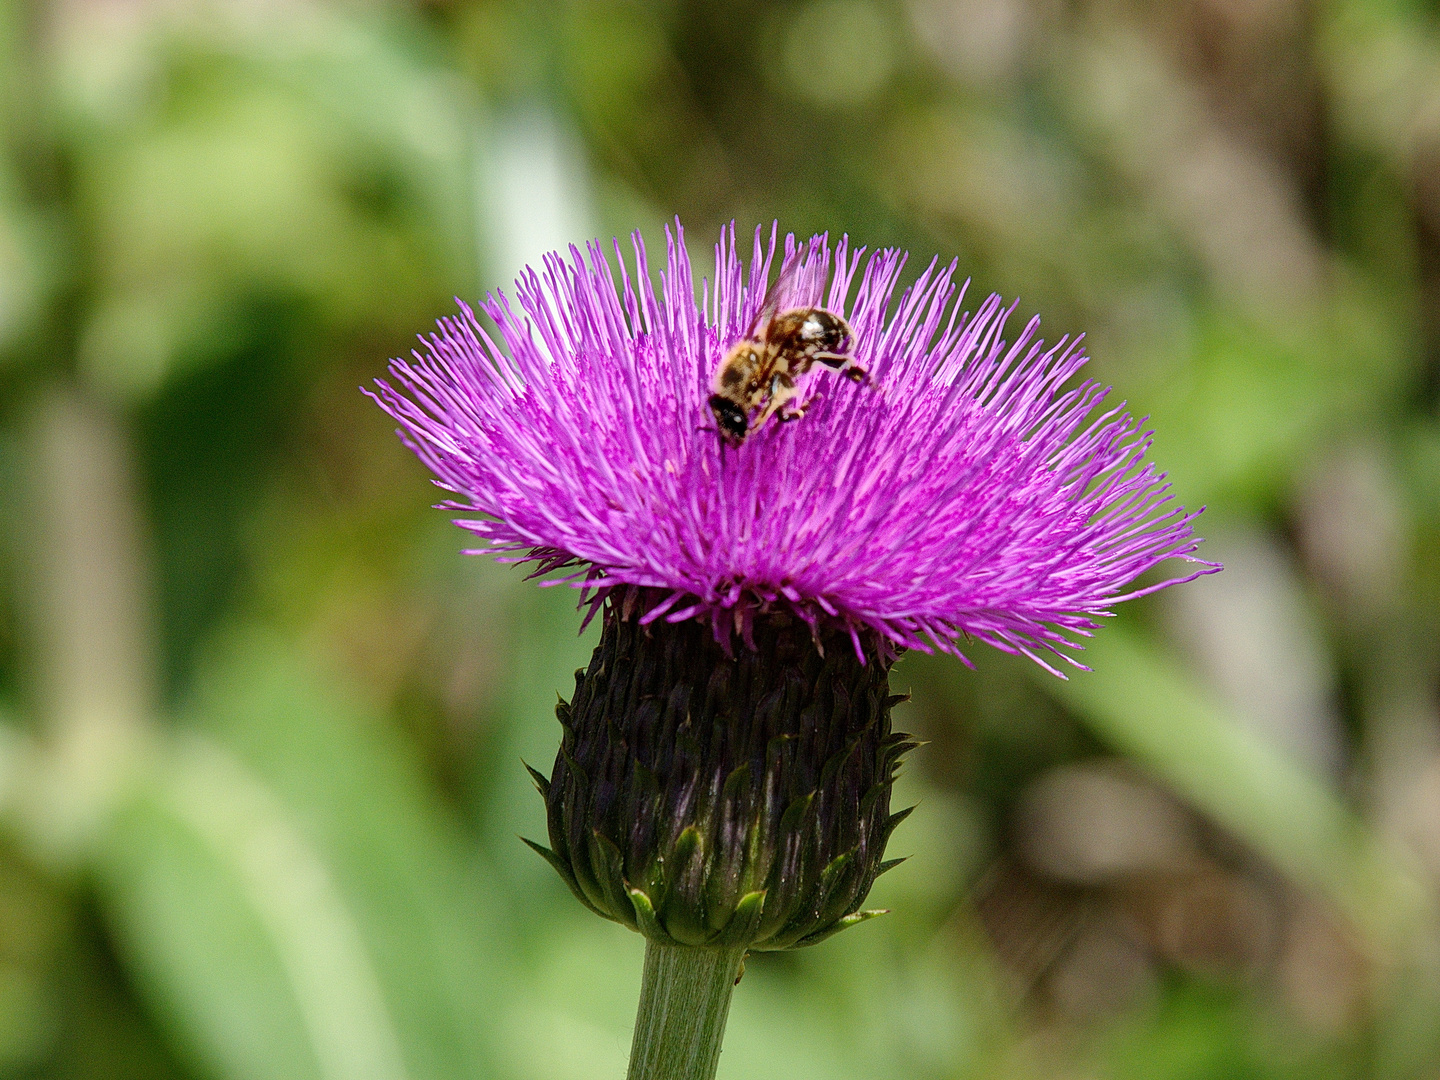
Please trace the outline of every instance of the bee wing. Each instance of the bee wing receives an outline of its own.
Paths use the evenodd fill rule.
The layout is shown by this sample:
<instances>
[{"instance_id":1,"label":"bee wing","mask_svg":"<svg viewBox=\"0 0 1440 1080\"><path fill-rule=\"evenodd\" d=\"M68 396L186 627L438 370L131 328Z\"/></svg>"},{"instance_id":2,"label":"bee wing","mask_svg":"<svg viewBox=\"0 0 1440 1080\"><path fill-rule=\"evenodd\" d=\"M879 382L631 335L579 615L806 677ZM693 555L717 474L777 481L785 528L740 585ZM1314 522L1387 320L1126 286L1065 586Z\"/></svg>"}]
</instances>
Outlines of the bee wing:
<instances>
[{"instance_id":1,"label":"bee wing","mask_svg":"<svg viewBox=\"0 0 1440 1080\"><path fill-rule=\"evenodd\" d=\"M791 292L801 267L803 252L799 250L784 262L774 282L768 286L761 303L750 323L745 336L750 339L760 340L766 336L764 332L779 311L786 298Z\"/></svg>"}]
</instances>

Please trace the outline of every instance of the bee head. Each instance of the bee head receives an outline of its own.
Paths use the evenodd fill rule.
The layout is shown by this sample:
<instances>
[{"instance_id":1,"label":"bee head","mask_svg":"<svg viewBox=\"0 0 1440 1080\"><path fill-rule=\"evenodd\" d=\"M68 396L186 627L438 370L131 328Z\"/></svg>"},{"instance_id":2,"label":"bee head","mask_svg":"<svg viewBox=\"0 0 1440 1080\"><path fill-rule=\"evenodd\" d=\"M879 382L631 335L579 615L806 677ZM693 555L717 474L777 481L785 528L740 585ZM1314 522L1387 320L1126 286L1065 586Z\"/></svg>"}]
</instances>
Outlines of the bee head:
<instances>
[{"instance_id":1,"label":"bee head","mask_svg":"<svg viewBox=\"0 0 1440 1080\"><path fill-rule=\"evenodd\" d=\"M736 403L719 395L712 395L709 400L709 406L723 435L737 442L743 440L748 430L748 419L745 411Z\"/></svg>"}]
</instances>

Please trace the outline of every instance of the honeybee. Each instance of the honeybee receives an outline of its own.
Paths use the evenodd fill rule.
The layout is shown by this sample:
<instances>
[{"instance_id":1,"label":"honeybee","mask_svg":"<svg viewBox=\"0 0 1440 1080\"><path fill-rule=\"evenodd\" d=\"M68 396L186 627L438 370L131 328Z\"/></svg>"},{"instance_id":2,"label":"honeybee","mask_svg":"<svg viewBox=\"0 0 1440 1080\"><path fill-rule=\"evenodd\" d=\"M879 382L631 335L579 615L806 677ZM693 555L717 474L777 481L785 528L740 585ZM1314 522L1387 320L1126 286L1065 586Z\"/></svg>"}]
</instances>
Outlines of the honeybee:
<instances>
[{"instance_id":1,"label":"honeybee","mask_svg":"<svg viewBox=\"0 0 1440 1080\"><path fill-rule=\"evenodd\" d=\"M869 382L869 374L853 358L854 331L843 317L822 307L810 306L779 310L780 295L799 264L798 259L784 270L767 293L746 334L729 349L715 372L709 405L723 439L735 446L777 414L781 423L798 419L804 414L804 406L791 406L799 394L797 379L807 373L817 361L839 372L856 384Z\"/></svg>"}]
</instances>

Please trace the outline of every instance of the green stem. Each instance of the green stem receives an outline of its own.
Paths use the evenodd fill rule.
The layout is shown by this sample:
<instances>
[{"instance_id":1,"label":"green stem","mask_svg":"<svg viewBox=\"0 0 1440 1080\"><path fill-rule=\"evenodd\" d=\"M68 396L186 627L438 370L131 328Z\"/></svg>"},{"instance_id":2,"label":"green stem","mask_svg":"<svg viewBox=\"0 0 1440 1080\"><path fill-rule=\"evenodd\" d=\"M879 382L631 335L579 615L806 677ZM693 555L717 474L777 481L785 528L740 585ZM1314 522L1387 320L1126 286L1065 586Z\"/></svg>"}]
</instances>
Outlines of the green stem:
<instances>
[{"instance_id":1,"label":"green stem","mask_svg":"<svg viewBox=\"0 0 1440 1080\"><path fill-rule=\"evenodd\" d=\"M647 941L642 985L627 1080L714 1080L733 989L745 954L745 947L725 948L679 947Z\"/></svg>"}]
</instances>

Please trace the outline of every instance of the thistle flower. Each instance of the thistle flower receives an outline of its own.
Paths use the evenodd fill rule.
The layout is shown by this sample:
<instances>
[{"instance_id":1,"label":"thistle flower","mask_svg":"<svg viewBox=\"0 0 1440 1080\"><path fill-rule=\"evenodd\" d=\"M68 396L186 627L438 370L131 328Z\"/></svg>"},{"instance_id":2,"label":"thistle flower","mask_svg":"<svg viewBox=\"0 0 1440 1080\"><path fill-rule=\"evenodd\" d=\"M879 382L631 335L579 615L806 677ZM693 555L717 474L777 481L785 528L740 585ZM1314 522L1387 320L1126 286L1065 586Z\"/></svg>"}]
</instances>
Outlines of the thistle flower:
<instances>
[{"instance_id":1,"label":"thistle flower","mask_svg":"<svg viewBox=\"0 0 1440 1080\"><path fill-rule=\"evenodd\" d=\"M585 904L664 943L782 948L811 942L857 920L898 815L889 814L890 780L908 737L891 732L886 671L903 649L957 653L967 638L1026 655L1054 673L1113 604L1177 582L1130 588L1135 577L1173 556L1194 560L1193 516L1171 502L1164 476L1144 459L1150 436L1092 380L1069 385L1085 361L1078 338L1043 347L1034 318L1009 342L1003 336L1014 307L992 296L968 313L954 271L934 261L896 298L904 254L785 239L789 307L816 304L843 316L854 330L854 357L874 381L860 386L818 369L804 379L804 419L767 425L734 447L707 426L711 380L722 355L753 325L778 251L757 232L747 275L730 229L717 243L714 278L697 292L678 222L655 293L642 239L635 235L633 279L616 242L613 266L597 242L522 274L517 307L502 293L482 305L500 340L464 305L410 362L396 360L375 398L401 425L400 435L428 467L485 552L561 575L606 622L600 648L559 715L565 732L552 776L534 775L547 801L551 850L540 848ZM1204 562L1185 581L1217 568Z\"/></svg>"},{"instance_id":2,"label":"thistle flower","mask_svg":"<svg viewBox=\"0 0 1440 1080\"><path fill-rule=\"evenodd\" d=\"M1127 583L1165 559L1195 552L1190 515L1169 500L1164 476L1143 460L1151 439L1120 406L1097 414L1107 391L1091 380L1063 389L1086 361L1078 339L1043 349L1034 317L1010 344L1001 337L1013 309L992 294L970 315L954 280L956 265L931 265L895 300L905 255L889 249L865 259L842 238L833 254L821 236L799 254L787 236L785 258L805 258L795 281L796 303L817 303L846 316L856 332L856 358L874 375L874 389L818 375L804 421L770 427L733 449L705 429L711 377L724 350L746 331L761 302L776 250L757 235L747 283L731 230L716 247L716 274L697 302L682 230L676 229L656 298L642 240L633 238L638 274L633 281L615 244L619 281L598 243L545 259L543 275L527 269L517 283L519 312L503 293L481 305L500 331L501 348L467 306L426 341L426 355L391 365L402 393L381 381L378 400L402 426L401 436L455 498L442 507L478 516L455 522L485 540L480 552L574 572L560 580L589 590L592 604L627 586L647 590L640 622L705 620L721 639L765 612L788 608L809 626L839 625L855 640L866 630L896 647L955 652L966 636L1047 663L1056 655L1079 667L1066 648L1114 604L1177 582L1126 592Z\"/></svg>"}]
</instances>

